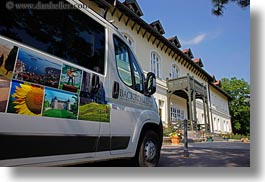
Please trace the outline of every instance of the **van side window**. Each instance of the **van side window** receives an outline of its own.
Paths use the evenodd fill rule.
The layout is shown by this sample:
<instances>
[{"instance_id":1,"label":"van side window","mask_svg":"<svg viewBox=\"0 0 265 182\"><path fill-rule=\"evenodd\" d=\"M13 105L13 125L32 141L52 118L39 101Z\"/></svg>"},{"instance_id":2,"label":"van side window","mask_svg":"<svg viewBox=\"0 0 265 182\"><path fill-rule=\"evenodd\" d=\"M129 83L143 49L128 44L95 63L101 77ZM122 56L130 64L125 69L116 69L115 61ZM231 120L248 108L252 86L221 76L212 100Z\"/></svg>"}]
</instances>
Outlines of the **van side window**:
<instances>
[{"instance_id":1,"label":"van side window","mask_svg":"<svg viewBox=\"0 0 265 182\"><path fill-rule=\"evenodd\" d=\"M138 92L143 92L143 74L133 54L131 52L130 56L131 54L131 59L132 63L133 73L135 80L135 90L140 91Z\"/></svg>"},{"instance_id":2,"label":"van side window","mask_svg":"<svg viewBox=\"0 0 265 182\"><path fill-rule=\"evenodd\" d=\"M139 92L143 93L143 74L133 54L127 45L121 40L118 37L114 36L114 40L115 56L118 72L119 75L121 79L125 84Z\"/></svg>"},{"instance_id":3,"label":"van side window","mask_svg":"<svg viewBox=\"0 0 265 182\"><path fill-rule=\"evenodd\" d=\"M119 75L123 82L129 86L132 87L133 85L131 72L131 68L130 64L128 48L127 47L124 43L120 41L116 38L114 38L115 53L115 57L118 70Z\"/></svg>"},{"instance_id":4,"label":"van side window","mask_svg":"<svg viewBox=\"0 0 265 182\"><path fill-rule=\"evenodd\" d=\"M15 7L11 10L7 8L2 8L1 11L2 16L0 20L0 34L9 38L53 55L99 73L104 75L105 49L105 27L100 24L78 9L67 9L61 10L51 9L47 10L31 9L16 10ZM57 3L59 1L52 0L43 0L40 2L49 4L50 2ZM1 7L5 7L8 0L2 0L0 3ZM37 4L35 0L28 0L27 3ZM26 3L22 0L17 0L16 3ZM64 4L69 4L68 2L64 1Z\"/></svg>"}]
</instances>

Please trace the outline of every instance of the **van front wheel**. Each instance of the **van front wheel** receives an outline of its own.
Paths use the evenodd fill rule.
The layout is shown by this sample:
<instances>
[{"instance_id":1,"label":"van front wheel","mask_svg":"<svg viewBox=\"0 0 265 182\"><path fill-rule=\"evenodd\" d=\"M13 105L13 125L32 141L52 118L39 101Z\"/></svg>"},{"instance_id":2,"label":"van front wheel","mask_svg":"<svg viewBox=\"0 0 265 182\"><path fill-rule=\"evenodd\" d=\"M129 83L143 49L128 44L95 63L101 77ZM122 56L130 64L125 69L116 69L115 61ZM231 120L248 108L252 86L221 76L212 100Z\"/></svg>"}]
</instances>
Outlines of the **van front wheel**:
<instances>
[{"instance_id":1,"label":"van front wheel","mask_svg":"<svg viewBox=\"0 0 265 182\"><path fill-rule=\"evenodd\" d=\"M154 167L158 165L160 156L160 150L161 148L159 144L159 139L158 134L151 130L147 130L141 139L137 153L136 158L136 159L138 166L143 167Z\"/></svg>"}]
</instances>

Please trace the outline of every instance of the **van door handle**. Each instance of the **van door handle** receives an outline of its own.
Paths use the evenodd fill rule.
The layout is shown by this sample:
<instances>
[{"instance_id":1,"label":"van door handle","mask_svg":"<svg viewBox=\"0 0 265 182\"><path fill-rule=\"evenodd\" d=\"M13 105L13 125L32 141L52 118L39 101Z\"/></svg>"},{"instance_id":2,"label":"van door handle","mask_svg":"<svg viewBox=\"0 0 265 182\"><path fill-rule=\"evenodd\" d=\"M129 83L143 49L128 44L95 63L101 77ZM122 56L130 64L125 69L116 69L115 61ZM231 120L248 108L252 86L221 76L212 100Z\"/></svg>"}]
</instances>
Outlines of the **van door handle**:
<instances>
[{"instance_id":1,"label":"van door handle","mask_svg":"<svg viewBox=\"0 0 265 182\"><path fill-rule=\"evenodd\" d=\"M114 82L112 92L112 96L114 99L118 99L119 95L119 89L120 91L119 84L119 83L115 81Z\"/></svg>"}]
</instances>

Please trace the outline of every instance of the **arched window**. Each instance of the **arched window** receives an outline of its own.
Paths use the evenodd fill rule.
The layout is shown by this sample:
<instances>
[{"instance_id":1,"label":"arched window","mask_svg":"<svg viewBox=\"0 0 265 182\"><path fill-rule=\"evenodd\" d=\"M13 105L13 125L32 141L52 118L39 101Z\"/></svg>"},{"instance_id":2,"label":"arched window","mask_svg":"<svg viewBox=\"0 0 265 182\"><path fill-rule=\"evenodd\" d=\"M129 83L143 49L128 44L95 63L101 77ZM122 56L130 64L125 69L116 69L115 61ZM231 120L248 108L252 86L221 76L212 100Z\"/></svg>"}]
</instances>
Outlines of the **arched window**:
<instances>
[{"instance_id":1,"label":"arched window","mask_svg":"<svg viewBox=\"0 0 265 182\"><path fill-rule=\"evenodd\" d=\"M153 72L156 76L157 78L161 78L161 67L160 69L161 60L158 54L154 52L152 52L151 55L151 72Z\"/></svg>"},{"instance_id":2,"label":"arched window","mask_svg":"<svg viewBox=\"0 0 265 182\"><path fill-rule=\"evenodd\" d=\"M217 131L218 131L218 125L216 119L216 117L214 117L214 130Z\"/></svg>"},{"instance_id":3,"label":"arched window","mask_svg":"<svg viewBox=\"0 0 265 182\"><path fill-rule=\"evenodd\" d=\"M170 76L172 79L180 77L179 76L179 70L176 64L173 64L171 68L171 75Z\"/></svg>"},{"instance_id":4,"label":"arched window","mask_svg":"<svg viewBox=\"0 0 265 182\"><path fill-rule=\"evenodd\" d=\"M202 122L200 123L204 123L204 113L202 113L201 117L202 115L201 119L202 117Z\"/></svg>"},{"instance_id":5,"label":"arched window","mask_svg":"<svg viewBox=\"0 0 265 182\"><path fill-rule=\"evenodd\" d=\"M218 131L221 131L221 123L219 117L217 120L218 127Z\"/></svg>"},{"instance_id":6,"label":"arched window","mask_svg":"<svg viewBox=\"0 0 265 182\"><path fill-rule=\"evenodd\" d=\"M226 121L226 132L229 132L230 131L229 127L229 123L230 122Z\"/></svg>"},{"instance_id":7,"label":"arched window","mask_svg":"<svg viewBox=\"0 0 265 182\"><path fill-rule=\"evenodd\" d=\"M227 132L227 125L225 124L227 124L225 120L223 120L223 127L224 125L223 129L224 127L224 132Z\"/></svg>"}]
</instances>

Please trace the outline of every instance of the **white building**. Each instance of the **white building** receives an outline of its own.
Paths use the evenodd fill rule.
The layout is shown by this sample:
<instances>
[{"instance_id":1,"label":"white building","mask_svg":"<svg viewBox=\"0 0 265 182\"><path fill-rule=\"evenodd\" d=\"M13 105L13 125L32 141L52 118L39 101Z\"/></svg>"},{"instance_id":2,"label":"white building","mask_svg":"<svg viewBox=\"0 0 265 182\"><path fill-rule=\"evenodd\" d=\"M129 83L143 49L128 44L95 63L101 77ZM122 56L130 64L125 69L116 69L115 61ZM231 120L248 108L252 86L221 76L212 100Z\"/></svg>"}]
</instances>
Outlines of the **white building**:
<instances>
[{"instance_id":1,"label":"white building","mask_svg":"<svg viewBox=\"0 0 265 182\"><path fill-rule=\"evenodd\" d=\"M216 81L214 77L208 74L203 68L203 64L200 58L195 59L190 48L181 50L181 45L176 35L168 39L163 36L165 32L159 20L149 24L140 18L143 14L136 0L127 0L122 3L114 0L81 0L92 9L109 21L110 21L122 32L134 51L141 66L146 73L151 71L157 75L157 91L154 96L156 100L161 118L165 125L173 123L178 120L189 119L191 126L191 130L196 131L200 126L203 131L206 128L208 132L217 133L232 133L231 122L231 118L229 113L228 104L230 97L220 87L220 82Z\"/></svg>"}]
</instances>

